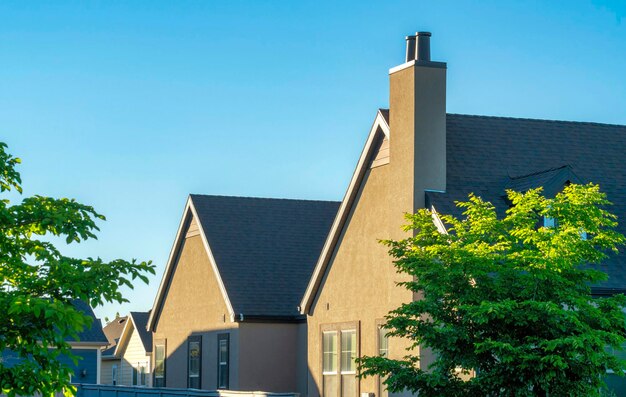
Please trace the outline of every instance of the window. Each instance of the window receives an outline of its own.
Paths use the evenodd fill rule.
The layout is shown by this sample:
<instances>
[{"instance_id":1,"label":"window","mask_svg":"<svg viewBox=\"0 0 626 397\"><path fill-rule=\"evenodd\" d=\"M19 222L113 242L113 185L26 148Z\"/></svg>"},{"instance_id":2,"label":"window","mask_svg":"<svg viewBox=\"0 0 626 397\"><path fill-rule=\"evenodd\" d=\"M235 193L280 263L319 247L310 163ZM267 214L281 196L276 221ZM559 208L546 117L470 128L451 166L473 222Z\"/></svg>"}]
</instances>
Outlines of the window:
<instances>
[{"instance_id":1,"label":"window","mask_svg":"<svg viewBox=\"0 0 626 397\"><path fill-rule=\"evenodd\" d=\"M117 376L118 371L117 364L113 364L112 367L112 373L111 371L112 379L112 385L117 385L117 380L118 374Z\"/></svg>"},{"instance_id":2,"label":"window","mask_svg":"<svg viewBox=\"0 0 626 397\"><path fill-rule=\"evenodd\" d=\"M228 389L229 385L229 334L218 334L218 363L217 374L218 382L217 380L218 389Z\"/></svg>"},{"instance_id":3,"label":"window","mask_svg":"<svg viewBox=\"0 0 626 397\"><path fill-rule=\"evenodd\" d=\"M165 381L166 361L166 347L165 340L155 344L155 356L154 379L154 387L165 387L166 383Z\"/></svg>"},{"instance_id":4,"label":"window","mask_svg":"<svg viewBox=\"0 0 626 397\"><path fill-rule=\"evenodd\" d=\"M356 363L356 358L358 354L358 323L342 323L322 326L322 381L323 397L356 397L358 390Z\"/></svg>"},{"instance_id":5,"label":"window","mask_svg":"<svg viewBox=\"0 0 626 397\"><path fill-rule=\"evenodd\" d=\"M388 357L388 345L389 339L387 335L388 330L382 326L378 326L378 352L379 356ZM388 391L386 387L383 382L386 378L379 376L378 387L379 391L378 392L378 397L388 397Z\"/></svg>"},{"instance_id":6,"label":"window","mask_svg":"<svg viewBox=\"0 0 626 397\"><path fill-rule=\"evenodd\" d=\"M132 368L132 384L139 386L147 386L146 379L146 374L147 362L139 362L134 366Z\"/></svg>"},{"instance_id":7,"label":"window","mask_svg":"<svg viewBox=\"0 0 626 397\"><path fill-rule=\"evenodd\" d=\"M198 389L201 387L200 377L201 367L201 336L193 336L188 338L188 387Z\"/></svg>"},{"instance_id":8,"label":"window","mask_svg":"<svg viewBox=\"0 0 626 397\"><path fill-rule=\"evenodd\" d=\"M548 217L544 217L543 220L543 226L547 228L553 228L556 226L556 222L555 218Z\"/></svg>"},{"instance_id":9,"label":"window","mask_svg":"<svg viewBox=\"0 0 626 397\"><path fill-rule=\"evenodd\" d=\"M345 331L341 331L341 375L342 389L341 396L343 397L356 396L356 366L355 362L356 356L356 330L347 330Z\"/></svg>"},{"instance_id":10,"label":"window","mask_svg":"<svg viewBox=\"0 0 626 397\"><path fill-rule=\"evenodd\" d=\"M324 397L336 396L338 387L337 370L337 351L338 347L337 338L337 334L336 330L331 332L323 332L323 379Z\"/></svg>"}]
</instances>

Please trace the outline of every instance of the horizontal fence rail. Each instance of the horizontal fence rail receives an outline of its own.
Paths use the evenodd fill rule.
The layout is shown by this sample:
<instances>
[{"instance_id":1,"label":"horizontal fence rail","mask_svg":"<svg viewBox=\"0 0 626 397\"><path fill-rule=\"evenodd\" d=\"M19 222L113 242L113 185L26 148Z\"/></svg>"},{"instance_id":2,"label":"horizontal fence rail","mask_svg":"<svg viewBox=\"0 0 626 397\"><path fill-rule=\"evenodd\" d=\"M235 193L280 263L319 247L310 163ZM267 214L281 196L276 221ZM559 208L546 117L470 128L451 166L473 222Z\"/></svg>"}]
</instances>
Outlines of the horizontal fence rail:
<instances>
[{"instance_id":1,"label":"horizontal fence rail","mask_svg":"<svg viewBox=\"0 0 626 397\"><path fill-rule=\"evenodd\" d=\"M77 397L300 397L299 393L277 393L258 391L241 391L219 390L207 390L176 388L163 388L153 387L131 386L84 384L75 384L77 387Z\"/></svg>"}]
</instances>

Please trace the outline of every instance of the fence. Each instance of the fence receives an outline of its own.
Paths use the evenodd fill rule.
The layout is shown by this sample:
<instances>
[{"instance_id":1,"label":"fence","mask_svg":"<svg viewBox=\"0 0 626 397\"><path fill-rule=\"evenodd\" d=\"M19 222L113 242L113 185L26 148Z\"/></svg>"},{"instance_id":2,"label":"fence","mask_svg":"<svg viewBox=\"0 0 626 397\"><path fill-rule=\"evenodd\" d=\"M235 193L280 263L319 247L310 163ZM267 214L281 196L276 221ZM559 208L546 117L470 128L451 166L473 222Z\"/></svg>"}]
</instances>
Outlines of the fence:
<instances>
[{"instance_id":1,"label":"fence","mask_svg":"<svg viewBox=\"0 0 626 397\"><path fill-rule=\"evenodd\" d=\"M274 393L258 391L240 391L218 390L206 390L173 388L164 388L133 386L118 386L106 385L84 384L76 384L78 389L76 397L299 397L299 393Z\"/></svg>"}]
</instances>

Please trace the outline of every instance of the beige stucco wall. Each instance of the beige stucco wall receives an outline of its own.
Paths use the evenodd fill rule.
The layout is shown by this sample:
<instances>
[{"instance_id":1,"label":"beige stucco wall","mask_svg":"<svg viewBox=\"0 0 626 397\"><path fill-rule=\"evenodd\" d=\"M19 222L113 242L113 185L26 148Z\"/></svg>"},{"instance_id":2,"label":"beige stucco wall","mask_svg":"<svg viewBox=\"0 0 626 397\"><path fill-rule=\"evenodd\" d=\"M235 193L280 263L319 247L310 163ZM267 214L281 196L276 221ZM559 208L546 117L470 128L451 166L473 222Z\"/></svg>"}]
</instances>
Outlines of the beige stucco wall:
<instances>
[{"instance_id":1,"label":"beige stucco wall","mask_svg":"<svg viewBox=\"0 0 626 397\"><path fill-rule=\"evenodd\" d=\"M424 206L424 189L445 189L445 69L409 67L390 75L390 164L370 169L365 176L308 316L308 364L309 368L308 397L315 397L321 395L322 385L321 327L342 322L358 322L359 328L360 355L378 355L378 323L389 311L414 298L412 293L394 283L408 279L406 275L397 274L385 246L379 243L378 239L400 239L408 236L400 227L405 224L404 213L411 213ZM407 340L391 339L389 343L389 357L400 358L406 354ZM378 394L378 381L375 377L359 380L356 393L371 392ZM428 100L434 96L433 105Z\"/></svg>"},{"instance_id":2,"label":"beige stucco wall","mask_svg":"<svg viewBox=\"0 0 626 397\"><path fill-rule=\"evenodd\" d=\"M240 389L245 390L261 390L271 392L294 392L305 393L306 369L304 363L306 359L306 337L302 337L302 334L306 335L306 324L302 323L285 324L281 323L244 323L239 325L240 350L239 366L240 380Z\"/></svg>"},{"instance_id":3,"label":"beige stucco wall","mask_svg":"<svg viewBox=\"0 0 626 397\"><path fill-rule=\"evenodd\" d=\"M302 323L258 323L232 322L200 235L185 238L163 305L163 309L157 321L153 337L154 343L166 338L166 387L187 387L187 341L190 335L202 335L201 389L217 389L217 360L218 334L230 333L230 361L229 388L233 390L284 392L305 391L306 379L306 326Z\"/></svg>"},{"instance_id":4,"label":"beige stucco wall","mask_svg":"<svg viewBox=\"0 0 626 397\"><path fill-rule=\"evenodd\" d=\"M187 387L187 340L190 335L202 335L202 389L215 389L217 385L217 333L230 333L230 372L229 377L231 389L237 389L239 385L238 362L238 324L230 321L230 316L201 238L198 234L186 239L181 248L163 304L161 312L157 320L153 337L154 344L163 339L167 340L166 387Z\"/></svg>"}]
</instances>

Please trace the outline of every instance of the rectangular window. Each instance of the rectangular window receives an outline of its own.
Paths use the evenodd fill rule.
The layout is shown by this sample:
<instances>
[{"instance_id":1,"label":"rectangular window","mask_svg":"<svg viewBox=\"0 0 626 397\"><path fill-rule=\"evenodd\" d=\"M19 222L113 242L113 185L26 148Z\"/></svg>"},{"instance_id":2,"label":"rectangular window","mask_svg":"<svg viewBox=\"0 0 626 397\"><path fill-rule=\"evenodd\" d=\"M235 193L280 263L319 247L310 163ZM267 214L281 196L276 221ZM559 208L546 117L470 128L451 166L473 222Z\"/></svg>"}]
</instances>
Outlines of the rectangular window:
<instances>
[{"instance_id":1,"label":"rectangular window","mask_svg":"<svg viewBox=\"0 0 626 397\"><path fill-rule=\"evenodd\" d=\"M217 384L219 389L228 389L229 385L229 334L218 334L218 361L217 376L218 380Z\"/></svg>"},{"instance_id":2,"label":"rectangular window","mask_svg":"<svg viewBox=\"0 0 626 397\"><path fill-rule=\"evenodd\" d=\"M338 364L337 360L338 356L337 352L338 348L337 333L335 330L330 332L323 332L323 379L324 397L337 397L338 387L338 379L337 372Z\"/></svg>"},{"instance_id":3,"label":"rectangular window","mask_svg":"<svg viewBox=\"0 0 626 397\"><path fill-rule=\"evenodd\" d=\"M380 325L378 328L378 352L379 356L386 357L388 356L388 345L389 339L387 335L388 330ZM386 387L383 382L386 378L379 376L379 390L378 397L388 397L388 392Z\"/></svg>"},{"instance_id":4,"label":"rectangular window","mask_svg":"<svg viewBox=\"0 0 626 397\"><path fill-rule=\"evenodd\" d=\"M134 367L131 367L132 371L132 385L134 386L138 385L139 377L139 373L138 368Z\"/></svg>"},{"instance_id":5,"label":"rectangular window","mask_svg":"<svg viewBox=\"0 0 626 397\"><path fill-rule=\"evenodd\" d=\"M358 385L356 357L357 359L359 349L358 322L351 322L349 323L343 323L323 325L321 330L322 348L322 387L323 397L357 397Z\"/></svg>"},{"instance_id":6,"label":"rectangular window","mask_svg":"<svg viewBox=\"0 0 626 397\"><path fill-rule=\"evenodd\" d=\"M154 387L165 387L166 385L165 379L166 363L166 347L165 342L160 342L162 343L155 344L155 356L154 379Z\"/></svg>"},{"instance_id":7,"label":"rectangular window","mask_svg":"<svg viewBox=\"0 0 626 397\"><path fill-rule=\"evenodd\" d=\"M146 372L147 362L137 362L135 366L132 367L132 385L139 386L147 386L146 379Z\"/></svg>"},{"instance_id":8,"label":"rectangular window","mask_svg":"<svg viewBox=\"0 0 626 397\"><path fill-rule=\"evenodd\" d=\"M117 371L118 369L116 364L113 364L112 367L112 385L117 385Z\"/></svg>"},{"instance_id":9,"label":"rectangular window","mask_svg":"<svg viewBox=\"0 0 626 397\"><path fill-rule=\"evenodd\" d=\"M357 343L356 338L356 330L341 330L341 384L342 382L341 393L341 397L356 397L356 366L355 362L356 356L356 347Z\"/></svg>"},{"instance_id":10,"label":"rectangular window","mask_svg":"<svg viewBox=\"0 0 626 397\"><path fill-rule=\"evenodd\" d=\"M201 385L200 381L201 363L201 336L191 336L188 340L188 387L191 388L200 389Z\"/></svg>"}]
</instances>

